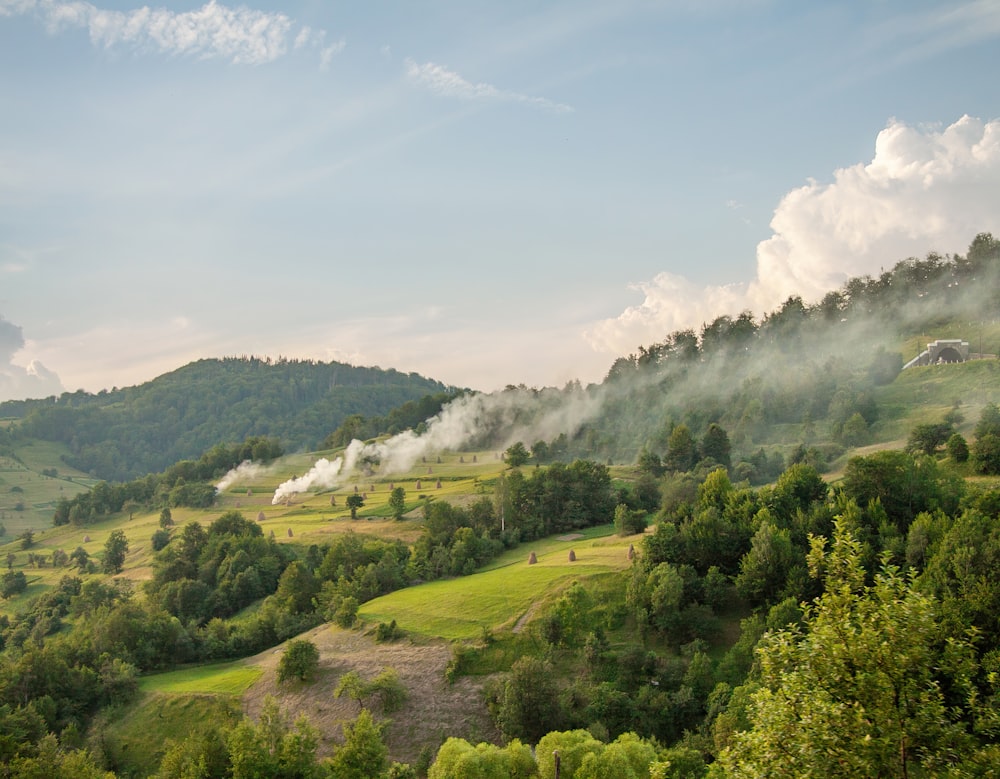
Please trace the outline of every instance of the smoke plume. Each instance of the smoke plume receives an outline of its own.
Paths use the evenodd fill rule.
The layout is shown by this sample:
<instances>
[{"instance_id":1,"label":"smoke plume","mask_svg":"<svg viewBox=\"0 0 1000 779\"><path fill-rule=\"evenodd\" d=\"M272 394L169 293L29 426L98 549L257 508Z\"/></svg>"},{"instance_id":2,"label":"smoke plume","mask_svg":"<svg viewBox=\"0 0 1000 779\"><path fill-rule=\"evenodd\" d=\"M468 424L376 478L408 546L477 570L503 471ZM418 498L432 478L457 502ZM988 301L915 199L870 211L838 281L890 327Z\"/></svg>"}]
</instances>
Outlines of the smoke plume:
<instances>
[{"instance_id":1,"label":"smoke plume","mask_svg":"<svg viewBox=\"0 0 1000 779\"><path fill-rule=\"evenodd\" d=\"M275 492L272 503L281 503L291 495L317 489L333 489L352 477L361 466L377 470L382 476L409 471L419 459L430 454L473 447L497 447L502 449L519 440L529 445L538 440L548 441L562 434L571 436L600 411L602 393L599 388L585 390L578 385L570 385L564 390L549 389L537 390L520 387L489 394L465 395L453 401L427 423L426 431L421 434L408 430L381 442L365 443L353 440L343 454L332 461L322 458L305 474L282 483Z\"/></svg>"}]
</instances>

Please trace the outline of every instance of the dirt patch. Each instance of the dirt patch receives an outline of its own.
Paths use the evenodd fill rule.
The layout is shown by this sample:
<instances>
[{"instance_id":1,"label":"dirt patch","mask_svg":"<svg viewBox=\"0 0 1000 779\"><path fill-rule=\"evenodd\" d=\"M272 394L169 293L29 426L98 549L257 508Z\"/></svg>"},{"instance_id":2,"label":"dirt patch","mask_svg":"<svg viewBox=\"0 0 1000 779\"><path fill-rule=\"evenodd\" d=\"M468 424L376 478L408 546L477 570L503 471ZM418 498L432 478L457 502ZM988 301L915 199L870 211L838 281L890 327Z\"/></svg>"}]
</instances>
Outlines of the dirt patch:
<instances>
[{"instance_id":1,"label":"dirt patch","mask_svg":"<svg viewBox=\"0 0 1000 779\"><path fill-rule=\"evenodd\" d=\"M360 711L357 702L346 697L336 698L332 694L341 676L352 670L369 680L387 667L395 669L407 691L407 701L400 710L384 716L377 710L373 712L378 719L390 719L383 733L392 759L413 764L425 744L436 750L447 736L463 737L473 743L488 741L499 743L499 734L491 723L481 695L485 679L465 677L450 686L444 678L445 669L451 657L450 644L438 641L420 644L405 640L381 644L359 631L322 626L300 636L315 643L320 653L320 669L312 683L293 682L277 683L276 671L284 646L268 650L249 661L265 670L263 676L246 693L243 700L245 712L256 720L267 695L275 696L284 712L294 718L303 713L320 731L320 755L329 755L342 740L342 723L352 721Z\"/></svg>"},{"instance_id":2,"label":"dirt patch","mask_svg":"<svg viewBox=\"0 0 1000 779\"><path fill-rule=\"evenodd\" d=\"M539 603L535 601L517 621L511 631L516 634L522 632L528 622L534 615L539 607Z\"/></svg>"}]
</instances>

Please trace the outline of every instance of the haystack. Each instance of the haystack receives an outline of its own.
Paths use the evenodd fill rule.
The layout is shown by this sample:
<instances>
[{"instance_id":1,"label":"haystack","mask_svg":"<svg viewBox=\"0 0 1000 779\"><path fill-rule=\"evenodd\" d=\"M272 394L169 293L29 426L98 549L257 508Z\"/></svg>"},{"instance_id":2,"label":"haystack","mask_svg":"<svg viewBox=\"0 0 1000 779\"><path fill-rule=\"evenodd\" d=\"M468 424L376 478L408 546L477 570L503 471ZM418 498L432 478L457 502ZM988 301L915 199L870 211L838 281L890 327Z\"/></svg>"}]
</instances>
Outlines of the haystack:
<instances>
[{"instance_id":1,"label":"haystack","mask_svg":"<svg viewBox=\"0 0 1000 779\"><path fill-rule=\"evenodd\" d=\"M628 560L633 560L635 556L635 552L634 545L630 544L628 549L627 556Z\"/></svg>"},{"instance_id":2,"label":"haystack","mask_svg":"<svg viewBox=\"0 0 1000 779\"><path fill-rule=\"evenodd\" d=\"M293 532L292 528L289 527L287 531L288 538L289 537L293 537Z\"/></svg>"},{"instance_id":3,"label":"haystack","mask_svg":"<svg viewBox=\"0 0 1000 779\"><path fill-rule=\"evenodd\" d=\"M262 510L258 512L257 519L258 522L261 522L265 520L265 515L263 511Z\"/></svg>"},{"instance_id":4,"label":"haystack","mask_svg":"<svg viewBox=\"0 0 1000 779\"><path fill-rule=\"evenodd\" d=\"M537 558L536 553L532 551L529 556L528 562L529 566L537 563Z\"/></svg>"},{"instance_id":5,"label":"haystack","mask_svg":"<svg viewBox=\"0 0 1000 779\"><path fill-rule=\"evenodd\" d=\"M575 551L571 549L572 550L569 550L568 558L569 562L575 562L577 558L576 559Z\"/></svg>"},{"instance_id":6,"label":"haystack","mask_svg":"<svg viewBox=\"0 0 1000 779\"><path fill-rule=\"evenodd\" d=\"M439 478L436 483L436 489L441 489L442 485L442 484Z\"/></svg>"}]
</instances>

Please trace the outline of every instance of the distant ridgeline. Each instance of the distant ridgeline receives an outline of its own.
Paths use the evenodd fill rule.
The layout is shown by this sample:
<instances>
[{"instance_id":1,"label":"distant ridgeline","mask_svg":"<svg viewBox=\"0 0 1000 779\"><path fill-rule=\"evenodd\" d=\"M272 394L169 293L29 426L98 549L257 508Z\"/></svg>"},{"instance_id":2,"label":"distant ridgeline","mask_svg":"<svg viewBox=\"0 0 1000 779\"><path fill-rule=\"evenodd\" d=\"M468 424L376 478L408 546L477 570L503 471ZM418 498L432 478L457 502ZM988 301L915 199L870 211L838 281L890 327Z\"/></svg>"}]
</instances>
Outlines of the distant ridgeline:
<instances>
[{"instance_id":1,"label":"distant ridgeline","mask_svg":"<svg viewBox=\"0 0 1000 779\"><path fill-rule=\"evenodd\" d=\"M613 363L602 385L585 391L603 393L602 412L580 424L571 437L559 442L568 457L583 456L632 463L641 452L667 456L671 432L682 423L696 438L705 434L711 424L721 425L730 434L735 475L759 483L773 477L774 461L763 471L759 464L771 461L767 455L809 446L811 463L823 468L823 460L838 456L846 447L870 443L880 417L875 388L892 382L903 367L903 343L918 338L922 350L927 335L974 339L976 356L1000 353L1000 323L995 301L1000 297L1000 241L985 232L975 237L966 256L929 254L924 259L908 258L880 275L853 278L812 306L796 295L760 320L748 310L735 317L721 316L700 328L680 330Z\"/></svg>"},{"instance_id":2,"label":"distant ridgeline","mask_svg":"<svg viewBox=\"0 0 1000 779\"><path fill-rule=\"evenodd\" d=\"M164 469L177 461L196 457L219 443L242 441L254 435L278 438L286 449L314 449L350 415L383 415L411 401L417 401L429 395L453 396L458 390L416 374L330 362L237 357L200 360L138 386L91 393L80 391L42 400L12 401L0 404L0 417L22 419L16 434L68 444L71 453L66 459L69 465L106 480L125 480Z\"/></svg>"}]
</instances>

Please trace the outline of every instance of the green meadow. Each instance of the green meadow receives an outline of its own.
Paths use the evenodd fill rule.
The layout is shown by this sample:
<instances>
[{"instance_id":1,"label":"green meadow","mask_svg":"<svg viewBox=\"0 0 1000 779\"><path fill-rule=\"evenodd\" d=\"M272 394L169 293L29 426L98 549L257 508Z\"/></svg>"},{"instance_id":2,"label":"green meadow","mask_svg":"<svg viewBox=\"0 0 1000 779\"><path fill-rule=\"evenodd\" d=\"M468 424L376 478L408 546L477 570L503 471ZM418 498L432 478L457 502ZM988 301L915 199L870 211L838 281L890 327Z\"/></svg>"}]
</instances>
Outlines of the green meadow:
<instances>
[{"instance_id":1,"label":"green meadow","mask_svg":"<svg viewBox=\"0 0 1000 779\"><path fill-rule=\"evenodd\" d=\"M628 565L628 546L638 538L593 537L594 532L608 536L612 529L607 526L592 530L591 538L566 539L552 538L528 544L507 552L483 570L469 576L431 582L397 591L363 604L358 616L367 623L388 622L394 619L404 632L429 638L433 637L451 640L467 640L477 638L485 631L511 629L538 603L548 600L574 581L620 571ZM529 564L530 553L535 553L537 562ZM568 560L571 549L576 557L575 561Z\"/></svg>"}]
</instances>

